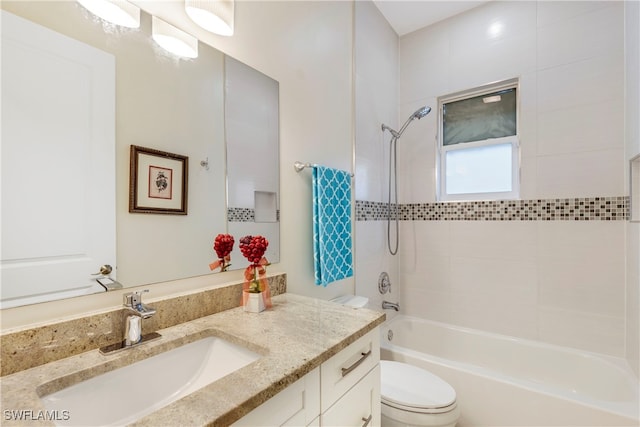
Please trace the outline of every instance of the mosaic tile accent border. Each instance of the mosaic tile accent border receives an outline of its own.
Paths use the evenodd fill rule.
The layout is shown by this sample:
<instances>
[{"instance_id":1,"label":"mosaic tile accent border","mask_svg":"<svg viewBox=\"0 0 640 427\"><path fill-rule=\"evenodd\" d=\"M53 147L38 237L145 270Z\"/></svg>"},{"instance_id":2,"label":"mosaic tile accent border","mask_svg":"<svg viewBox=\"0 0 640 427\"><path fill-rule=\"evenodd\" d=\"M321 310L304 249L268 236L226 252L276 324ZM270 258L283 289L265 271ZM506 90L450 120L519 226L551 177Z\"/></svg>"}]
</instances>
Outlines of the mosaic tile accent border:
<instances>
[{"instance_id":1,"label":"mosaic tile accent border","mask_svg":"<svg viewBox=\"0 0 640 427\"><path fill-rule=\"evenodd\" d=\"M237 208L229 207L227 210L227 220L230 222L254 222L255 217L254 214L254 210L249 208Z\"/></svg>"},{"instance_id":2,"label":"mosaic tile accent border","mask_svg":"<svg viewBox=\"0 0 640 427\"><path fill-rule=\"evenodd\" d=\"M229 207L227 210L227 220L230 222L254 222L255 216L254 209L248 208L239 208ZM280 212L278 209L276 213L277 220L279 221L280 216Z\"/></svg>"},{"instance_id":3,"label":"mosaic tile accent border","mask_svg":"<svg viewBox=\"0 0 640 427\"><path fill-rule=\"evenodd\" d=\"M471 220L494 221L544 221L567 220L575 221L622 220L629 220L629 196L624 196L611 197L516 200L449 202L405 204L399 205L398 218L402 220ZM387 220L387 202L357 201L356 206L356 221ZM395 212L392 212L392 218L395 218Z\"/></svg>"}]
</instances>

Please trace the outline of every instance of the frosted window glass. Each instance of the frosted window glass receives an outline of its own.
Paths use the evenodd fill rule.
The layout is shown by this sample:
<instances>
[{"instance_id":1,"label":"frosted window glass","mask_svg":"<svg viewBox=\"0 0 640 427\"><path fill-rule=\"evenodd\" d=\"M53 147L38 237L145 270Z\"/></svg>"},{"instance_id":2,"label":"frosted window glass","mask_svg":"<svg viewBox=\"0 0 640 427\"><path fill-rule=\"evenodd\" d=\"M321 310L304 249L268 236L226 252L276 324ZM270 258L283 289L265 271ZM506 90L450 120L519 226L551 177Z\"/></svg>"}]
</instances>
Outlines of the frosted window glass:
<instances>
[{"instance_id":1,"label":"frosted window glass","mask_svg":"<svg viewBox=\"0 0 640 427\"><path fill-rule=\"evenodd\" d=\"M516 135L516 89L513 88L458 101L443 104L443 144L446 146L461 143Z\"/></svg>"},{"instance_id":2,"label":"frosted window glass","mask_svg":"<svg viewBox=\"0 0 640 427\"><path fill-rule=\"evenodd\" d=\"M510 143L500 144L480 147L447 151L445 156L446 168L446 194L454 194L501 192L512 192L512 155L513 145Z\"/></svg>"}]
</instances>

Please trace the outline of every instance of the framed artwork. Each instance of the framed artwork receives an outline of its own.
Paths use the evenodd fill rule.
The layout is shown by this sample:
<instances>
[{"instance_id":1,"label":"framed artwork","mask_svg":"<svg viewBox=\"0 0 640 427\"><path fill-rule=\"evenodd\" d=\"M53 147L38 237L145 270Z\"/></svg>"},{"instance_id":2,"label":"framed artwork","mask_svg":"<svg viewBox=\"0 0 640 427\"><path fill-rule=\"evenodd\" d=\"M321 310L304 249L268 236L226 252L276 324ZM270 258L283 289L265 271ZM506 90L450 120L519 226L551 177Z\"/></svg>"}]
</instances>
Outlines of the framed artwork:
<instances>
[{"instance_id":1,"label":"framed artwork","mask_svg":"<svg viewBox=\"0 0 640 427\"><path fill-rule=\"evenodd\" d=\"M187 215L187 193L188 157L158 150L131 145L130 154L130 174L129 213L149 213Z\"/></svg>"}]
</instances>

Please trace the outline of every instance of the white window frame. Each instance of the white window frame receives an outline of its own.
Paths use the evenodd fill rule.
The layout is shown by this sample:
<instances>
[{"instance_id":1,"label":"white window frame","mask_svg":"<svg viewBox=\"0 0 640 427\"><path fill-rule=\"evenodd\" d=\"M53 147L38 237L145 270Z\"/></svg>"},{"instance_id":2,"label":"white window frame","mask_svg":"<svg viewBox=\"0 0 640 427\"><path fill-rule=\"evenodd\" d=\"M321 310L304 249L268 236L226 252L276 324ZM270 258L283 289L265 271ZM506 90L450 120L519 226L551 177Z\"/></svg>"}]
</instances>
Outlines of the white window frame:
<instances>
[{"instance_id":1,"label":"white window frame","mask_svg":"<svg viewBox=\"0 0 640 427\"><path fill-rule=\"evenodd\" d=\"M444 96L438 98L438 108L439 114L436 163L437 201L501 200L513 200L519 198L520 188L520 117L519 110L520 90L518 78L487 85L477 88ZM447 146L443 146L443 124L444 104L475 97L511 88L516 88L516 135L455 144ZM446 164L445 157L448 152L504 144L508 143L512 145L511 191L501 192L491 192L450 194L446 193Z\"/></svg>"}]
</instances>

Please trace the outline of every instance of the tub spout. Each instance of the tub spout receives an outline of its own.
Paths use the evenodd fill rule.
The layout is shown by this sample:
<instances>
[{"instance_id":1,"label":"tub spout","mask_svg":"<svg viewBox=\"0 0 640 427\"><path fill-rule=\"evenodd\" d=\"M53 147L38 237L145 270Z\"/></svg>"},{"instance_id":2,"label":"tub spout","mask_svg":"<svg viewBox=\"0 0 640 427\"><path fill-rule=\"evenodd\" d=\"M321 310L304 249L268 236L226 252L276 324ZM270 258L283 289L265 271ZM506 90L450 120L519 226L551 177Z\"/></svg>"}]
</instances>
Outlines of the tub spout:
<instances>
[{"instance_id":1,"label":"tub spout","mask_svg":"<svg viewBox=\"0 0 640 427\"><path fill-rule=\"evenodd\" d=\"M382 304L382 308L385 309L394 309L395 311L399 311L399 303L394 303L386 301L383 301Z\"/></svg>"}]
</instances>

